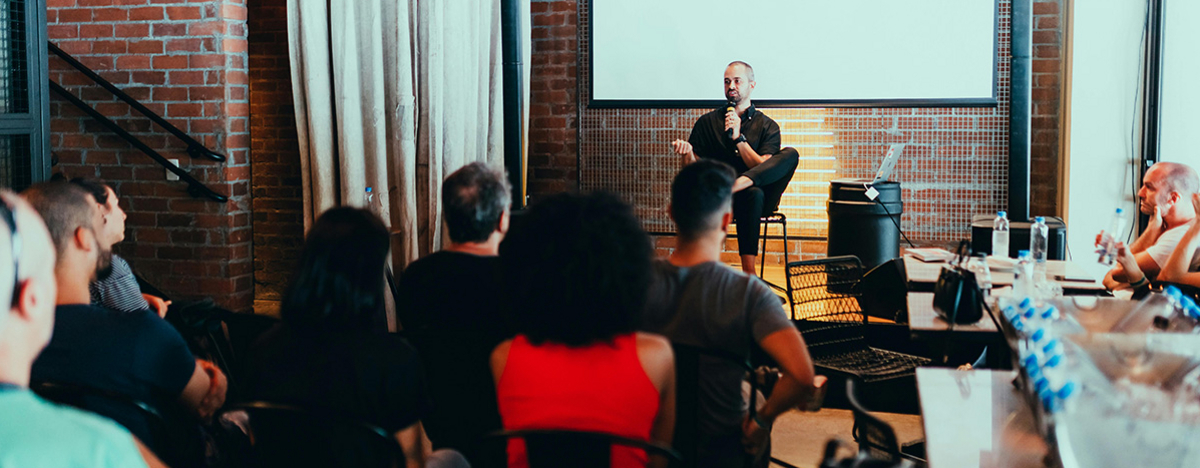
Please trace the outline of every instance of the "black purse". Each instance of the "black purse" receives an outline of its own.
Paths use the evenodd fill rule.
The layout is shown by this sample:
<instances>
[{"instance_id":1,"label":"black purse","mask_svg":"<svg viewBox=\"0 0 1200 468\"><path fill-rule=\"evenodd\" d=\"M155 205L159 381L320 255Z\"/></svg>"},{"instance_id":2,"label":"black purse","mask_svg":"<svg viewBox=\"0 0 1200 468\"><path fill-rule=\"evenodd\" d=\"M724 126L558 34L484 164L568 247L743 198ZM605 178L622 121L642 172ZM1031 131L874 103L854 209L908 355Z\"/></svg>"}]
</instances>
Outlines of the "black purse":
<instances>
[{"instance_id":1,"label":"black purse","mask_svg":"<svg viewBox=\"0 0 1200 468\"><path fill-rule=\"evenodd\" d=\"M949 323L956 324L968 324L978 322L982 317L982 292L977 283L974 273L966 269L966 263L969 257L969 241L963 239L958 246L955 258L942 269L934 289L933 307L938 314Z\"/></svg>"}]
</instances>

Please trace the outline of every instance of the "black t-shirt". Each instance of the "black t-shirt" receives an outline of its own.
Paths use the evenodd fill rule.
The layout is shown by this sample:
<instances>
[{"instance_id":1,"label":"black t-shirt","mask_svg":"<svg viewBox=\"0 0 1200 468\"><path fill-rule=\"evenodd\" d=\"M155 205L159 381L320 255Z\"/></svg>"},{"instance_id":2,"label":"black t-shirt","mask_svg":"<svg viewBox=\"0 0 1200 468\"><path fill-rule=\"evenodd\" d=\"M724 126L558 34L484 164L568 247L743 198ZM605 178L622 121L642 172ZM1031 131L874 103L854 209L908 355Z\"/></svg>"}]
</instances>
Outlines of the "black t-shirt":
<instances>
[{"instance_id":1,"label":"black t-shirt","mask_svg":"<svg viewBox=\"0 0 1200 468\"><path fill-rule=\"evenodd\" d=\"M477 457L475 444L481 436L501 428L489 362L490 352L502 341L513 335L506 319L502 270L499 258L444 251L429 255L410 264L400 279L397 312L401 326L418 351L422 360L434 405L433 414L425 420L425 428L435 448L451 447L461 451L475 464Z\"/></svg>"},{"instance_id":2,"label":"black t-shirt","mask_svg":"<svg viewBox=\"0 0 1200 468\"><path fill-rule=\"evenodd\" d=\"M252 345L246 360L245 392L248 398L292 405L340 414L366 421L392 433L410 426L425 417L429 411L429 403L419 363L412 348L400 338L389 334L364 331L319 331L311 332L296 330L284 323L270 329Z\"/></svg>"},{"instance_id":3,"label":"black t-shirt","mask_svg":"<svg viewBox=\"0 0 1200 468\"><path fill-rule=\"evenodd\" d=\"M32 381L74 384L119 393L154 406L161 410L173 409L195 370L195 359L181 335L170 325L150 311L118 312L90 305L61 305L56 308L53 338L34 363L32 370ZM155 439L145 419L136 409L122 405L116 406L110 404L92 409L119 422L145 443L153 448Z\"/></svg>"},{"instance_id":4,"label":"black t-shirt","mask_svg":"<svg viewBox=\"0 0 1200 468\"><path fill-rule=\"evenodd\" d=\"M698 157L718 160L729 164L740 174L750 169L737 152L736 143L727 137L724 125L727 106L723 106L700 117L695 123L688 140ZM741 117L741 132L746 138L749 145L760 155L775 155L781 150L781 131L777 123L751 105Z\"/></svg>"}]
</instances>

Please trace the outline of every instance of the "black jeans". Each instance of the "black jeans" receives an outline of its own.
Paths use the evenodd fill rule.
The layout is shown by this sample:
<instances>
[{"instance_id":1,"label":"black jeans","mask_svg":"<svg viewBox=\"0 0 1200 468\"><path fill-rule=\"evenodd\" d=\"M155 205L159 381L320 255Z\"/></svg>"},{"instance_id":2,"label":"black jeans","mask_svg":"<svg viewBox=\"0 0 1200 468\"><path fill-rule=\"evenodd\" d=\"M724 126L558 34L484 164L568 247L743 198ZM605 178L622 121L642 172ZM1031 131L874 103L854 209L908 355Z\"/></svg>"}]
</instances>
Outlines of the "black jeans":
<instances>
[{"instance_id":1,"label":"black jeans","mask_svg":"<svg viewBox=\"0 0 1200 468\"><path fill-rule=\"evenodd\" d=\"M786 189L798 165L798 152L791 147L787 147L760 164L742 174L753 181L753 186L733 194L733 214L737 229L739 255L757 255L762 216L769 215L777 209L783 193Z\"/></svg>"}]
</instances>

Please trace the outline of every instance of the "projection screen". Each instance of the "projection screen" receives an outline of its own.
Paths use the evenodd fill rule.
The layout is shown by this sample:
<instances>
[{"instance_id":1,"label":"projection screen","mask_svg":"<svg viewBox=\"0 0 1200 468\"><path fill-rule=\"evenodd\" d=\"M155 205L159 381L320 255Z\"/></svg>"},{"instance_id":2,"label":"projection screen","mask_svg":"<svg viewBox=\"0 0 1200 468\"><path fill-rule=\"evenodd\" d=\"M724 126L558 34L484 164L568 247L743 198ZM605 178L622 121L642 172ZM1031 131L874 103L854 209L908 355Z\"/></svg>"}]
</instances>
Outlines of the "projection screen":
<instances>
[{"instance_id":1,"label":"projection screen","mask_svg":"<svg viewBox=\"0 0 1200 468\"><path fill-rule=\"evenodd\" d=\"M726 64L737 59L753 65L757 86L753 95L756 104L770 106L920 107L935 106L996 106L997 0L592 0L589 14L591 107L712 107L722 102L722 75Z\"/></svg>"}]
</instances>

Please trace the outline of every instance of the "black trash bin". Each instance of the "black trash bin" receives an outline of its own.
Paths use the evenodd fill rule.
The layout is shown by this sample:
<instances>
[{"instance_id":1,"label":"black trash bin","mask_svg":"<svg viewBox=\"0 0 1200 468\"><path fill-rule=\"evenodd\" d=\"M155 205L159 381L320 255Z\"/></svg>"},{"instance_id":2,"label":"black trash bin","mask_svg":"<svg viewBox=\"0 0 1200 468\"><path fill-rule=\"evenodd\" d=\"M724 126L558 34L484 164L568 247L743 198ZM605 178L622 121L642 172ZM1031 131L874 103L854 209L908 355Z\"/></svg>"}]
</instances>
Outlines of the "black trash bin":
<instances>
[{"instance_id":1,"label":"black trash bin","mask_svg":"<svg viewBox=\"0 0 1200 468\"><path fill-rule=\"evenodd\" d=\"M827 206L829 218L827 256L854 255L858 257L867 271L876 266L899 256L900 231L898 227L903 209L900 183L888 181L872 185L879 193L874 201L866 196L867 186L871 179L842 178L831 181L830 194Z\"/></svg>"}]
</instances>

